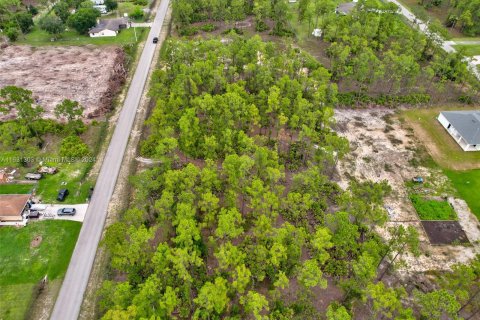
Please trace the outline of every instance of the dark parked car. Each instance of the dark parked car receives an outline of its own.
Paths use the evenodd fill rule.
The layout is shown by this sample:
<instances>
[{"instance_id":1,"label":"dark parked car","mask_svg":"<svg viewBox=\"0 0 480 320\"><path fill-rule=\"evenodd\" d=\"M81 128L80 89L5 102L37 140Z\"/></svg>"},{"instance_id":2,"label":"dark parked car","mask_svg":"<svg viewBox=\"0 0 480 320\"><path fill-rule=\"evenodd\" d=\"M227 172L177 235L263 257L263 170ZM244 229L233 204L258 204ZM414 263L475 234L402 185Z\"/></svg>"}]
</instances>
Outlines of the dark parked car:
<instances>
[{"instance_id":1,"label":"dark parked car","mask_svg":"<svg viewBox=\"0 0 480 320\"><path fill-rule=\"evenodd\" d=\"M67 215L72 216L76 214L76 209L74 208L62 208L57 211L57 215L60 216L62 216Z\"/></svg>"},{"instance_id":2,"label":"dark parked car","mask_svg":"<svg viewBox=\"0 0 480 320\"><path fill-rule=\"evenodd\" d=\"M30 210L28 216L28 218L32 219L36 219L40 217L40 212L38 211L34 211Z\"/></svg>"},{"instance_id":3,"label":"dark parked car","mask_svg":"<svg viewBox=\"0 0 480 320\"><path fill-rule=\"evenodd\" d=\"M154 37L153 39L153 43L155 44L158 43L158 37Z\"/></svg>"},{"instance_id":4,"label":"dark parked car","mask_svg":"<svg viewBox=\"0 0 480 320\"><path fill-rule=\"evenodd\" d=\"M64 200L69 193L68 189L61 189L58 194L57 199L59 201L64 201Z\"/></svg>"}]
</instances>

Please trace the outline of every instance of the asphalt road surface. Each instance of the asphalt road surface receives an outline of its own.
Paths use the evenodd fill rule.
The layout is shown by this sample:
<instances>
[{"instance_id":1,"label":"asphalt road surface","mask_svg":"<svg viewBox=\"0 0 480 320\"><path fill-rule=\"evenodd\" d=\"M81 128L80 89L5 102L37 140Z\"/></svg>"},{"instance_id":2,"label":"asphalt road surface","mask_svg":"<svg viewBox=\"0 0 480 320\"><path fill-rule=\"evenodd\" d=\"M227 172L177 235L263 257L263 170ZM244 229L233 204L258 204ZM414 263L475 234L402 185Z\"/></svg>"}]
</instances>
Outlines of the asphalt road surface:
<instances>
[{"instance_id":1,"label":"asphalt road surface","mask_svg":"<svg viewBox=\"0 0 480 320\"><path fill-rule=\"evenodd\" d=\"M130 134L152 62L155 51L155 46L161 46L160 42L156 45L152 43L153 37L159 37L170 0L161 0L160 4L130 86L113 135L102 165L91 201L89 206L62 286L51 316L51 320L77 320L85 292L93 265L99 241L101 237L107 213L109 202L112 196Z\"/></svg>"}]
</instances>

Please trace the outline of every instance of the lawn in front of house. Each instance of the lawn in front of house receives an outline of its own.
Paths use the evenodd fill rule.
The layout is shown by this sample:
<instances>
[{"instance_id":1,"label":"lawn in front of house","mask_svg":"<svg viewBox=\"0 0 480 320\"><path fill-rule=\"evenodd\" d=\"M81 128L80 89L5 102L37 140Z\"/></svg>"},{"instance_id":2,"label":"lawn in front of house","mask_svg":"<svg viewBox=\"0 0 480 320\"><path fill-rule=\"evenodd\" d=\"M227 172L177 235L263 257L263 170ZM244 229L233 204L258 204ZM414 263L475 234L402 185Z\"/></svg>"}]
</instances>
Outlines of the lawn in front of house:
<instances>
[{"instance_id":1,"label":"lawn in front of house","mask_svg":"<svg viewBox=\"0 0 480 320\"><path fill-rule=\"evenodd\" d=\"M480 219L480 170L476 170L458 171L448 170L444 170L444 172L453 184L458 192L458 196L466 201L471 211Z\"/></svg>"},{"instance_id":2,"label":"lawn in front of house","mask_svg":"<svg viewBox=\"0 0 480 320\"><path fill-rule=\"evenodd\" d=\"M29 223L25 228L4 227L0 228L0 319L24 319L32 296L33 288L46 274L49 281L63 277L68 266L81 226L80 222L61 220L46 220ZM41 240L36 247L32 240L40 236Z\"/></svg>"},{"instance_id":3,"label":"lawn in front of house","mask_svg":"<svg viewBox=\"0 0 480 320\"><path fill-rule=\"evenodd\" d=\"M33 188L35 188L36 184L0 184L0 194L27 194L32 192Z\"/></svg>"},{"instance_id":4,"label":"lawn in front of house","mask_svg":"<svg viewBox=\"0 0 480 320\"><path fill-rule=\"evenodd\" d=\"M141 41L148 32L149 28L131 28L123 30L115 37L98 37L92 38L87 35L79 35L76 31L72 30L65 31L58 40L52 41L52 36L46 32L35 27L31 32L18 39L16 43L36 46L51 45L85 45L89 44L96 45L123 45L135 43ZM137 42L135 39L135 32L137 37Z\"/></svg>"},{"instance_id":5,"label":"lawn in front of house","mask_svg":"<svg viewBox=\"0 0 480 320\"><path fill-rule=\"evenodd\" d=\"M424 198L419 195L410 195L410 199L416 211L419 216L420 220L458 220L456 213L447 201L443 201L427 199Z\"/></svg>"},{"instance_id":6,"label":"lawn in front of house","mask_svg":"<svg viewBox=\"0 0 480 320\"><path fill-rule=\"evenodd\" d=\"M448 108L416 109L409 110L402 112L400 116L405 119L408 125L413 128L415 135L425 146L435 162L441 167L445 169L456 170L463 170L480 169L480 152L464 152L457 143L437 120L438 115L441 111L454 110L466 110L475 108L456 107L450 107Z\"/></svg>"}]
</instances>

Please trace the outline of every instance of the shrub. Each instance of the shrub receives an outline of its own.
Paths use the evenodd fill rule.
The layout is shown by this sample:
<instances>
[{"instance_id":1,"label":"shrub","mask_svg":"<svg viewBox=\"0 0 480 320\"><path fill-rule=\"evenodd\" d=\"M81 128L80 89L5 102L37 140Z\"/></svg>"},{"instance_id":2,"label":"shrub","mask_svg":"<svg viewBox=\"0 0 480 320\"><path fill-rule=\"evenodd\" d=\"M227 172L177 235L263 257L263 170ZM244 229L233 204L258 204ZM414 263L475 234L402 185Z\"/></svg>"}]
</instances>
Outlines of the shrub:
<instances>
[{"instance_id":1,"label":"shrub","mask_svg":"<svg viewBox=\"0 0 480 320\"><path fill-rule=\"evenodd\" d=\"M415 93L404 95L389 95L381 94L377 96L370 96L364 93L358 92L348 92L344 93L338 93L337 96L338 101L337 105L341 106L366 105L373 104L385 106L396 106L400 104L406 104L413 105L424 104L430 102L431 97L427 94L419 93Z\"/></svg>"},{"instance_id":2,"label":"shrub","mask_svg":"<svg viewBox=\"0 0 480 320\"><path fill-rule=\"evenodd\" d=\"M135 20L138 20L143 18L144 17L144 13L142 9L140 7L136 7L133 11L133 12L130 13L130 17Z\"/></svg>"},{"instance_id":3,"label":"shrub","mask_svg":"<svg viewBox=\"0 0 480 320\"><path fill-rule=\"evenodd\" d=\"M201 30L205 32L211 32L216 30L219 28L215 25L210 23L208 24L206 24L200 27Z\"/></svg>"},{"instance_id":4,"label":"shrub","mask_svg":"<svg viewBox=\"0 0 480 320\"><path fill-rule=\"evenodd\" d=\"M64 139L61 144L60 151L60 155L64 157L79 158L84 157L90 155L90 151L87 145L77 136L71 135Z\"/></svg>"},{"instance_id":5,"label":"shrub","mask_svg":"<svg viewBox=\"0 0 480 320\"><path fill-rule=\"evenodd\" d=\"M190 26L188 27L184 27L179 30L179 34L182 36L192 36L198 33L198 27Z\"/></svg>"}]
</instances>

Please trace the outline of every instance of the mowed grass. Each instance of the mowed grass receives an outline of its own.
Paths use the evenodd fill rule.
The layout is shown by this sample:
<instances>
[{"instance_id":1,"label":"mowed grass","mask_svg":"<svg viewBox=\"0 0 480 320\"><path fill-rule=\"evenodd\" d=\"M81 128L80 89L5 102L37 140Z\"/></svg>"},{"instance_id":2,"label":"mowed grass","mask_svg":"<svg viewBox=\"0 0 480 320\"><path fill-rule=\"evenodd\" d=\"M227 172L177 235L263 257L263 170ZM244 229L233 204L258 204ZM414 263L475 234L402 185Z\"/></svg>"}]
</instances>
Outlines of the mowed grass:
<instances>
[{"instance_id":1,"label":"mowed grass","mask_svg":"<svg viewBox=\"0 0 480 320\"><path fill-rule=\"evenodd\" d=\"M32 292L35 285L31 283L26 284L10 285L0 285L0 319L5 320L11 320L24 319L28 308L32 299Z\"/></svg>"},{"instance_id":2,"label":"mowed grass","mask_svg":"<svg viewBox=\"0 0 480 320\"><path fill-rule=\"evenodd\" d=\"M480 170L476 170L458 171L448 170L444 170L444 172L448 177L458 192L458 196L459 196L466 201L471 211L480 219Z\"/></svg>"},{"instance_id":3,"label":"mowed grass","mask_svg":"<svg viewBox=\"0 0 480 320\"><path fill-rule=\"evenodd\" d=\"M85 203L88 195L89 189L94 184L90 181L82 179L85 170L88 170L89 164L84 162L77 162L73 163L64 163L60 165L57 173L53 175L46 175L39 181L36 195L41 197L43 203L55 203L59 202L56 200L59 190L65 188L69 190L69 194L62 203L68 204L81 203Z\"/></svg>"},{"instance_id":4,"label":"mowed grass","mask_svg":"<svg viewBox=\"0 0 480 320\"><path fill-rule=\"evenodd\" d=\"M425 146L436 163L441 167L445 169L456 170L463 170L480 169L480 152L465 152L460 147L437 120L438 115L441 111L452 110L467 110L467 108L435 108L431 109L417 109L405 111L401 115L414 130L416 136Z\"/></svg>"},{"instance_id":5,"label":"mowed grass","mask_svg":"<svg viewBox=\"0 0 480 320\"><path fill-rule=\"evenodd\" d=\"M0 228L0 319L23 319L31 300L33 288L47 274L49 281L63 277L65 273L81 227L81 223L73 221L57 220L48 220L31 223L24 228L4 227ZM32 240L39 235L43 239L38 247L31 247Z\"/></svg>"},{"instance_id":6,"label":"mowed grass","mask_svg":"<svg viewBox=\"0 0 480 320\"><path fill-rule=\"evenodd\" d=\"M457 220L457 215L453 209L447 201L441 201L425 199L418 195L411 195L410 198L415 209L421 220Z\"/></svg>"},{"instance_id":7,"label":"mowed grass","mask_svg":"<svg viewBox=\"0 0 480 320\"><path fill-rule=\"evenodd\" d=\"M455 45L454 47L458 50L462 52L465 56L475 56L480 55L480 45L476 44L478 45Z\"/></svg>"},{"instance_id":8,"label":"mowed grass","mask_svg":"<svg viewBox=\"0 0 480 320\"><path fill-rule=\"evenodd\" d=\"M35 46L54 45L85 45L89 44L96 45L123 45L135 43L142 40L144 36L148 33L149 28L131 28L123 30L115 37L102 37L92 38L87 35L79 35L76 31L72 30L65 31L57 40L52 41L52 36L46 32L36 27L29 33L20 37L17 41L18 44L26 44ZM135 39L135 31L137 36L137 42Z\"/></svg>"},{"instance_id":9,"label":"mowed grass","mask_svg":"<svg viewBox=\"0 0 480 320\"><path fill-rule=\"evenodd\" d=\"M0 194L26 194L31 193L33 189L35 186L35 184L0 184Z\"/></svg>"}]
</instances>

